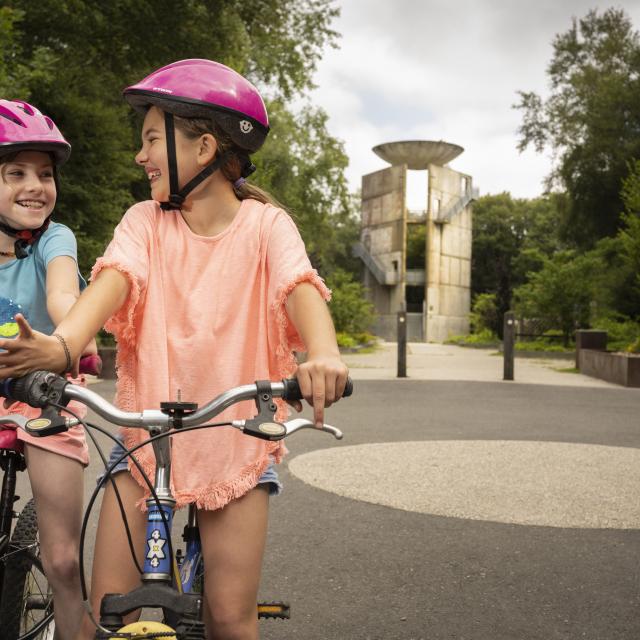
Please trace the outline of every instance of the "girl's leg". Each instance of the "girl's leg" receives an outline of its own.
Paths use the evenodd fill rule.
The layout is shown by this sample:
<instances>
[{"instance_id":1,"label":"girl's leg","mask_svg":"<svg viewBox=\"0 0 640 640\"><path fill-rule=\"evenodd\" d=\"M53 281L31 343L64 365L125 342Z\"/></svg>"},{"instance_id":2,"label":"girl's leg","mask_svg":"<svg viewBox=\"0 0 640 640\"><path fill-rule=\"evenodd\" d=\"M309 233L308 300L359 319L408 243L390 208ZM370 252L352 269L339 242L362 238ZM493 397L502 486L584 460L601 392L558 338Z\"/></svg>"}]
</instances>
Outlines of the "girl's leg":
<instances>
[{"instance_id":1,"label":"girl's leg","mask_svg":"<svg viewBox=\"0 0 640 640\"><path fill-rule=\"evenodd\" d=\"M101 507L96 537L91 584L91 602L95 618L99 621L101 601L105 593L127 593L140 585L140 575L132 559L125 529L113 486L108 482L106 486ZM114 479L124 506L127 520L140 567L144 561L144 543L146 528L146 516L135 504L144 495L142 490L127 470L115 474ZM81 637L89 639L95 635L95 625L85 616ZM136 619L135 611L125 622Z\"/></svg>"},{"instance_id":2,"label":"girl's leg","mask_svg":"<svg viewBox=\"0 0 640 640\"><path fill-rule=\"evenodd\" d=\"M83 502L83 466L75 460L26 444L27 468L36 505L42 564L53 591L55 610L56 636L62 640L74 640L79 630L83 612L79 578L78 554Z\"/></svg>"},{"instance_id":3,"label":"girl's leg","mask_svg":"<svg viewBox=\"0 0 640 640\"><path fill-rule=\"evenodd\" d=\"M258 639L257 596L267 528L268 504L268 488L263 486L254 489L241 498L216 511L198 511L198 521L202 543L205 572L205 595L212 625L209 636L211 640L254 640Z\"/></svg>"}]
</instances>

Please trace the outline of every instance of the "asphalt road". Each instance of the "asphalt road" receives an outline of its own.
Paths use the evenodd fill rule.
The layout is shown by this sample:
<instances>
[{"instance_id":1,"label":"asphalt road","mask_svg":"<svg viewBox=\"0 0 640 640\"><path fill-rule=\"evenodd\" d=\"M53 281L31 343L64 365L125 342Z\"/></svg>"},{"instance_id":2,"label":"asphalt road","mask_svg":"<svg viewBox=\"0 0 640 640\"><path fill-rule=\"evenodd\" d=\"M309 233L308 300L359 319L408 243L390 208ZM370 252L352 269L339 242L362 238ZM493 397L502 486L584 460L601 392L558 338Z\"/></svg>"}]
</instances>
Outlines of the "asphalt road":
<instances>
[{"instance_id":1,"label":"asphalt road","mask_svg":"<svg viewBox=\"0 0 640 640\"><path fill-rule=\"evenodd\" d=\"M285 493L272 503L269 547L263 581L264 596L282 597L292 603L292 620L263 626L265 639L365 639L550 640L554 639L629 640L640 638L640 529L589 529L518 525L430 515L376 505L339 496L305 484L284 470ZM340 444L318 434L302 434L289 444L292 458L307 451L332 446L366 445L372 442L467 440L506 440L574 443L640 448L640 394L635 390L579 388L490 383L393 380L357 382L357 393L331 410L331 421L347 432ZM385 468L369 480L385 485ZM403 459L392 459L388 465L404 465ZM640 486L634 487L640 502Z\"/></svg>"},{"instance_id":2,"label":"asphalt road","mask_svg":"<svg viewBox=\"0 0 640 640\"><path fill-rule=\"evenodd\" d=\"M598 528L527 525L439 515L389 507L323 490L321 477L312 487L291 473L286 462L279 469L286 488L282 496L272 500L269 539L261 591L262 599L287 600L293 609L291 621L262 621L261 632L265 640L425 639L489 640L637 640L640 636L640 526ZM609 387L590 388L484 382L415 380L358 380L354 396L330 409L330 422L343 429L346 438L339 442L322 433L304 432L291 439L289 460L319 449L362 446L378 443L465 441L512 441L570 443L640 450L640 391ZM392 496L401 489L387 481L391 471L408 463L401 454L386 458L379 469L368 468L364 480ZM93 454L86 485L87 494L99 467L99 458ZM489 488L471 483L472 499L481 502ZM113 383L103 381L92 387L109 398L113 392ZM623 491L640 499L640 487L635 482ZM357 475L360 466L352 464L341 473ZM412 445L400 450L411 456Z\"/></svg>"}]
</instances>

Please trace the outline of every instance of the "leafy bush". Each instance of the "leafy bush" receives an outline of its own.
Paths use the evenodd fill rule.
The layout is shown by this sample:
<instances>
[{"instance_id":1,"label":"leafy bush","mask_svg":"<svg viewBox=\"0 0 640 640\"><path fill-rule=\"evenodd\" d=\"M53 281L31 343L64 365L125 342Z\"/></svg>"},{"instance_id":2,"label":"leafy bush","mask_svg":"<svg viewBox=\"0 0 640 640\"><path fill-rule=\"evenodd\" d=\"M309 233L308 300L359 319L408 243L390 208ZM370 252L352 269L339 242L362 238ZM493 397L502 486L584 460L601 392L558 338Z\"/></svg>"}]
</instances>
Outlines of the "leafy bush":
<instances>
[{"instance_id":1,"label":"leafy bush","mask_svg":"<svg viewBox=\"0 0 640 640\"><path fill-rule=\"evenodd\" d=\"M352 348L358 345L357 340L351 335L347 333L341 332L337 332L337 343L340 348Z\"/></svg>"},{"instance_id":2,"label":"leafy bush","mask_svg":"<svg viewBox=\"0 0 640 640\"><path fill-rule=\"evenodd\" d=\"M469 314L472 334L479 334L487 331L492 334L496 333L500 322L497 305L497 298L496 294L490 293L483 293L477 295L474 300L471 313Z\"/></svg>"},{"instance_id":3,"label":"leafy bush","mask_svg":"<svg viewBox=\"0 0 640 640\"><path fill-rule=\"evenodd\" d=\"M561 330L566 347L577 327L589 326L592 309L596 297L597 277L603 266L598 256L593 253L577 254L573 251L561 251L544 260L544 265L540 271L529 274L529 281L515 290L515 309L524 318L545 318L552 322L555 327Z\"/></svg>"},{"instance_id":4,"label":"leafy bush","mask_svg":"<svg viewBox=\"0 0 640 640\"><path fill-rule=\"evenodd\" d=\"M346 333L352 335L367 333L373 323L375 316L373 304L365 298L365 289L361 283L354 281L352 274L337 268L327 279L327 284L332 291L332 299L329 303L329 307L337 333Z\"/></svg>"},{"instance_id":5,"label":"leafy bush","mask_svg":"<svg viewBox=\"0 0 640 640\"><path fill-rule=\"evenodd\" d=\"M621 351L625 350L636 353L640 342L640 323L637 322L627 317L615 314L609 315L602 315L593 323L593 327L607 332L607 349L614 351Z\"/></svg>"},{"instance_id":6,"label":"leafy bush","mask_svg":"<svg viewBox=\"0 0 640 640\"><path fill-rule=\"evenodd\" d=\"M640 354L640 338L638 338L626 348L629 353Z\"/></svg>"},{"instance_id":7,"label":"leafy bush","mask_svg":"<svg viewBox=\"0 0 640 640\"><path fill-rule=\"evenodd\" d=\"M515 344L515 351L551 352L570 352L574 349L562 344L547 341L542 338L541 339L524 341L517 341Z\"/></svg>"},{"instance_id":8,"label":"leafy bush","mask_svg":"<svg viewBox=\"0 0 640 640\"><path fill-rule=\"evenodd\" d=\"M485 329L477 333L469 335L455 335L451 336L446 340L446 344L452 344L464 346L497 346L499 341L495 334L488 329Z\"/></svg>"}]
</instances>

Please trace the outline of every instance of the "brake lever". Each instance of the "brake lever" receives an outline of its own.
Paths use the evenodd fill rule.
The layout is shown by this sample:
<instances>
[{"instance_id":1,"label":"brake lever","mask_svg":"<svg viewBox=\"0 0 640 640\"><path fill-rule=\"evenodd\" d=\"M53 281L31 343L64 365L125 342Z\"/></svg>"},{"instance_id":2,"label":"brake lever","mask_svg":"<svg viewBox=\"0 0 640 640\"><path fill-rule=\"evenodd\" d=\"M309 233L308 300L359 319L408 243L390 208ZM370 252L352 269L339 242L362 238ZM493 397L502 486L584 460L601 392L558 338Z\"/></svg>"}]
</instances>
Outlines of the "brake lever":
<instances>
[{"instance_id":1,"label":"brake lever","mask_svg":"<svg viewBox=\"0 0 640 640\"><path fill-rule=\"evenodd\" d=\"M278 441L302 429L314 429L329 433L339 440L343 438L343 433L337 428L327 424L323 424L322 428L316 427L315 423L307 419L301 418L294 419L281 423L273 421L263 422L256 421L255 418L251 420L236 420L232 421L231 426L240 430L249 435L263 439L273 441Z\"/></svg>"},{"instance_id":2,"label":"brake lever","mask_svg":"<svg viewBox=\"0 0 640 640\"><path fill-rule=\"evenodd\" d=\"M308 428L326 432L332 434L335 438L339 440L343 438L343 434L341 430L328 424L325 424L321 427L316 427L315 423L307 419L301 418L296 418L284 422L283 425L285 427L287 436L299 430Z\"/></svg>"},{"instance_id":3,"label":"brake lever","mask_svg":"<svg viewBox=\"0 0 640 640\"><path fill-rule=\"evenodd\" d=\"M37 437L42 437L59 433L66 431L80 422L76 419L72 419L61 416L52 408L42 411L40 417L29 418L16 414L10 414L6 416L0 417L0 428L11 429L19 428L31 435Z\"/></svg>"},{"instance_id":4,"label":"brake lever","mask_svg":"<svg viewBox=\"0 0 640 640\"><path fill-rule=\"evenodd\" d=\"M11 429L20 428L25 429L28 419L22 415L16 414L10 414L5 416L0 417L0 428Z\"/></svg>"}]
</instances>

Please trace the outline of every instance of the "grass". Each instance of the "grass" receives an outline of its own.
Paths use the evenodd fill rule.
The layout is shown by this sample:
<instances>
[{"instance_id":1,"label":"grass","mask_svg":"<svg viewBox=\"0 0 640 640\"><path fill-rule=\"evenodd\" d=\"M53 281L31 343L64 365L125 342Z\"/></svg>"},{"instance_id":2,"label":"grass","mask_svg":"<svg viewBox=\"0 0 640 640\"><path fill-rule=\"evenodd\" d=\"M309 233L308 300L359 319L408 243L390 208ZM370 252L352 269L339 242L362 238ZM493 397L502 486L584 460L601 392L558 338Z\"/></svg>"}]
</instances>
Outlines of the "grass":
<instances>
[{"instance_id":1,"label":"grass","mask_svg":"<svg viewBox=\"0 0 640 640\"><path fill-rule=\"evenodd\" d=\"M502 343L495 334L488 331L483 331L476 334L451 336L445 343L461 346L465 346L494 348ZM575 350L575 346L565 347L558 343L543 339L536 340L519 341L515 343L515 351L526 351L560 353L569 353Z\"/></svg>"},{"instance_id":2,"label":"grass","mask_svg":"<svg viewBox=\"0 0 640 640\"><path fill-rule=\"evenodd\" d=\"M485 330L476 334L462 335L455 335L451 336L446 340L445 344L452 344L460 346L489 347L494 347L501 342L500 341L495 334Z\"/></svg>"},{"instance_id":3,"label":"grass","mask_svg":"<svg viewBox=\"0 0 640 640\"><path fill-rule=\"evenodd\" d=\"M378 348L378 339L370 333L357 333L337 332L337 342L340 349L348 350L357 349L358 353L372 353Z\"/></svg>"},{"instance_id":4,"label":"grass","mask_svg":"<svg viewBox=\"0 0 640 640\"><path fill-rule=\"evenodd\" d=\"M375 352L379 349L379 345L378 344L374 344L369 346L363 347L362 348L358 350L358 354L370 354Z\"/></svg>"},{"instance_id":5,"label":"grass","mask_svg":"<svg viewBox=\"0 0 640 640\"><path fill-rule=\"evenodd\" d=\"M547 341L548 340L540 339L539 340L519 341L515 343L515 347L516 351L552 352L559 353L575 352L575 346L570 345L569 347L565 347L564 345Z\"/></svg>"}]
</instances>

